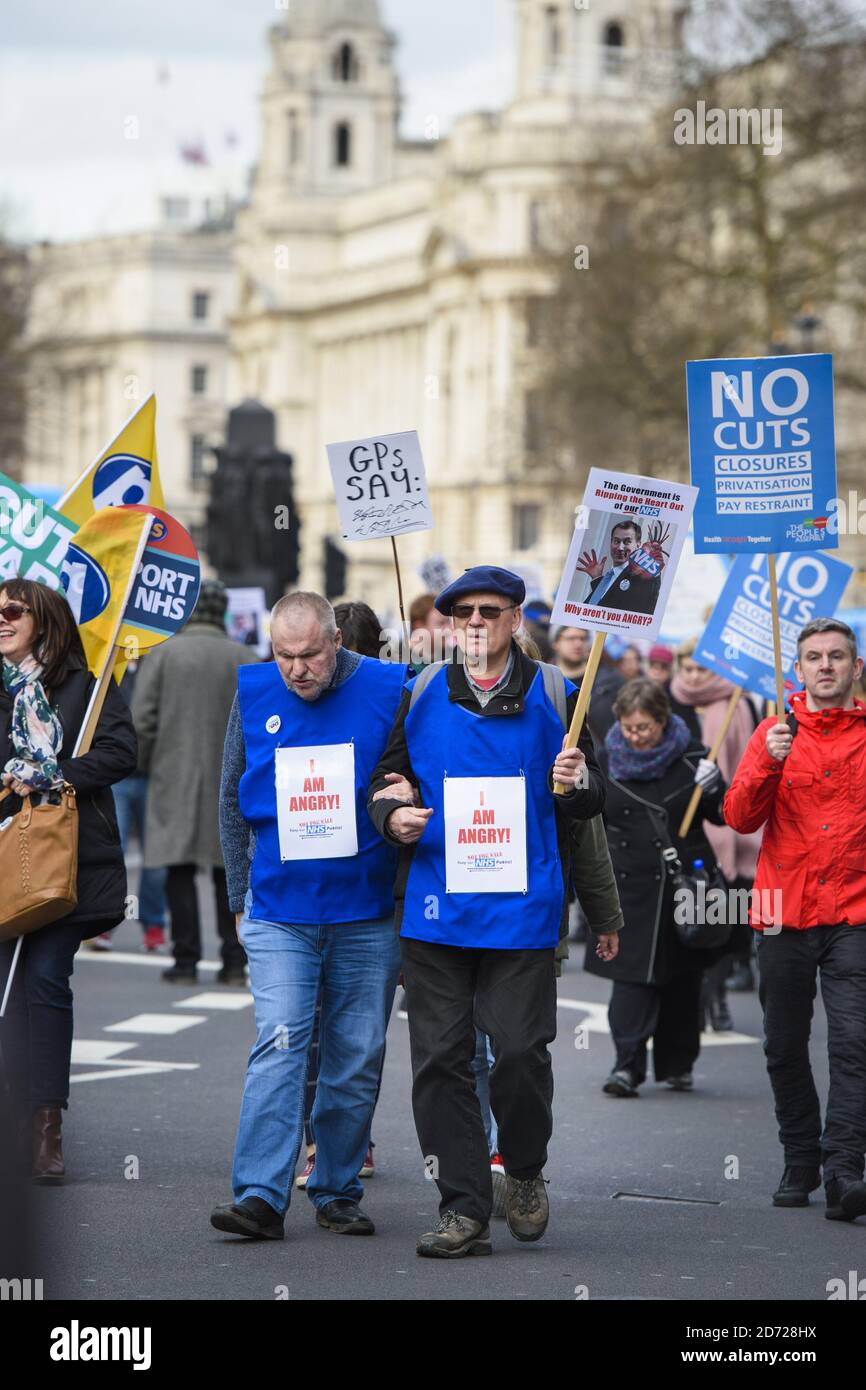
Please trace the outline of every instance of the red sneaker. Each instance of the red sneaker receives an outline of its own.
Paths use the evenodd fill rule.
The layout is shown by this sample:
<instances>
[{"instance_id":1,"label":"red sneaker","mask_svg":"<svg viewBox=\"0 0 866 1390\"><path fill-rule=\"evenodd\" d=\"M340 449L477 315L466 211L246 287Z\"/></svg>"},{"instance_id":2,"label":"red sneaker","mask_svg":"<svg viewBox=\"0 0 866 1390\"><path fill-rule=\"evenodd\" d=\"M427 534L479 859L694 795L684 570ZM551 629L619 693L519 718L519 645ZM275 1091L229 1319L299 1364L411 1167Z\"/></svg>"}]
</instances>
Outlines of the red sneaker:
<instances>
[{"instance_id":1,"label":"red sneaker","mask_svg":"<svg viewBox=\"0 0 866 1390\"><path fill-rule=\"evenodd\" d=\"M150 952L156 951L165 946L165 935L164 928L160 926L154 925L145 927L143 935L143 943L145 951Z\"/></svg>"},{"instance_id":2,"label":"red sneaker","mask_svg":"<svg viewBox=\"0 0 866 1390\"><path fill-rule=\"evenodd\" d=\"M375 1167L373 1153L373 1144L369 1145L363 1165L359 1173L360 1178L369 1179L375 1177Z\"/></svg>"},{"instance_id":3,"label":"red sneaker","mask_svg":"<svg viewBox=\"0 0 866 1390\"><path fill-rule=\"evenodd\" d=\"M88 940L87 944L91 950L98 951L110 951L114 948L110 932L106 932Z\"/></svg>"},{"instance_id":4,"label":"red sneaker","mask_svg":"<svg viewBox=\"0 0 866 1390\"><path fill-rule=\"evenodd\" d=\"M493 1205L492 1214L496 1217L505 1217L506 1176L503 1161L500 1154L495 1153L490 1157L491 1174L493 1190Z\"/></svg>"},{"instance_id":5,"label":"red sneaker","mask_svg":"<svg viewBox=\"0 0 866 1390\"><path fill-rule=\"evenodd\" d=\"M314 1168L315 1160L315 1149L307 1157L305 1167L295 1180L295 1187L301 1189L305 1188Z\"/></svg>"}]
</instances>

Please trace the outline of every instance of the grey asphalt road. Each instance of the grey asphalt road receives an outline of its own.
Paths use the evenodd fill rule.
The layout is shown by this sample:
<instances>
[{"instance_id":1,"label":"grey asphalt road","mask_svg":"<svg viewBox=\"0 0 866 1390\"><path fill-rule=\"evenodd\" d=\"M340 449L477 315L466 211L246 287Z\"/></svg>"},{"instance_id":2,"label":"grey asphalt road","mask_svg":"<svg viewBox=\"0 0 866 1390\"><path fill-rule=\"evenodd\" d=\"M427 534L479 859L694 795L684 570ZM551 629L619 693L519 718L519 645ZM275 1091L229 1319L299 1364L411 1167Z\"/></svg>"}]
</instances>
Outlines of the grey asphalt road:
<instances>
[{"instance_id":1,"label":"grey asphalt road","mask_svg":"<svg viewBox=\"0 0 866 1390\"><path fill-rule=\"evenodd\" d=\"M636 1102L607 1099L600 1089L613 1057L603 1018L608 986L583 973L578 958L568 963L560 984L559 1034L553 1048L556 1087L555 1130L547 1169L552 1219L544 1242L521 1246L495 1221L493 1258L443 1262L417 1258L414 1239L434 1221L436 1191L425 1175L412 1123L407 1022L393 1016L381 1095L374 1126L377 1167L364 1204L378 1226L375 1238L347 1240L315 1228L311 1203L301 1191L293 1194L285 1243L253 1243L219 1236L207 1220L213 1204L229 1199L232 1148L246 1058L253 1035L252 1010L244 991L218 991L209 968L192 990L164 984L156 961L141 954L138 927L128 922L115 933L115 952L106 957L84 950L75 965L76 1039L71 1106L65 1121L66 1185L34 1194L44 1233L41 1259L46 1299L349 1299L826 1300L828 1281L866 1268L866 1224L827 1223L820 1192L807 1210L777 1211L768 1200L782 1168L761 1046L759 1005L754 994L731 997L739 1041L709 1041L697 1064L695 1093L678 1095L649 1082ZM825 1022L818 1005L813 1046L819 1090L826 1095ZM139 1027L179 1027L179 1032L139 1032ZM215 961L216 943L211 932L204 950Z\"/></svg>"}]
</instances>

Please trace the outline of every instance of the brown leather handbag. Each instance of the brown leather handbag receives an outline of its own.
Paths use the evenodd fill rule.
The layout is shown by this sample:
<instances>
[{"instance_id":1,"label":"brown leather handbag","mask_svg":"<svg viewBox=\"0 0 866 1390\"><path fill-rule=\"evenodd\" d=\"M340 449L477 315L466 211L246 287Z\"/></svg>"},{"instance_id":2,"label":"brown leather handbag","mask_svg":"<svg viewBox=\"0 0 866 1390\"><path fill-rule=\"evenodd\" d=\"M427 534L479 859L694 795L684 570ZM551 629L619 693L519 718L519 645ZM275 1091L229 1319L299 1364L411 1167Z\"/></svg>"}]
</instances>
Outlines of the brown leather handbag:
<instances>
[{"instance_id":1,"label":"brown leather handbag","mask_svg":"<svg viewBox=\"0 0 866 1390\"><path fill-rule=\"evenodd\" d=\"M30 933L66 915L77 905L78 813L75 790L69 783L64 783L59 804L42 803L34 806L29 795L22 798L22 810L0 822L0 942ZM0 802L11 793L7 790L0 792Z\"/></svg>"}]
</instances>

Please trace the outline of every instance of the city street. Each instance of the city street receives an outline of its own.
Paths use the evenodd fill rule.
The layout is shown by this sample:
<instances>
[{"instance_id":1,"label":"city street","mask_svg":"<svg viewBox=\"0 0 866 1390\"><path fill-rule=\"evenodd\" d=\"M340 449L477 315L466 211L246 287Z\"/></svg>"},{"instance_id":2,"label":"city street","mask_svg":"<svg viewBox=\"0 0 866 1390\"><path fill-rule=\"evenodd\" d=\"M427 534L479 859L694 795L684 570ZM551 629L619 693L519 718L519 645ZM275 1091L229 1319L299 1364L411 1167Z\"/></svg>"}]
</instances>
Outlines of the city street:
<instances>
[{"instance_id":1,"label":"city street","mask_svg":"<svg viewBox=\"0 0 866 1390\"><path fill-rule=\"evenodd\" d=\"M680 1300L827 1299L827 1281L863 1267L865 1231L859 1226L825 1222L820 1192L808 1210L777 1211L768 1200L782 1169L760 1043L757 996L730 996L737 1034L708 1036L696 1069L696 1092L679 1095L648 1082L637 1101L612 1100L600 1092L612 1058L605 1017L607 986L581 970L582 947L566 966L560 985L559 1033L555 1046L555 1131L547 1169L552 1219L544 1242L520 1246L500 1220L493 1223L494 1259L453 1262L419 1260L414 1253L415 1237L435 1223L435 1189L426 1178L411 1119L408 1031L405 1019L392 1016L382 1090L374 1126L377 1166L364 1205L378 1225L375 1238L346 1241L315 1227L310 1201L295 1191L283 1243L250 1243L220 1236L208 1223L212 1205L229 1199L232 1149L245 1062L254 1031L250 995L212 985L217 943L209 930L200 984L193 989L166 985L159 977L166 958L141 954L138 926L129 922L116 932L114 953L80 952L75 968L76 1021L72 1097L64 1128L68 1178L63 1189L38 1189L36 1203L46 1219L46 1299L576 1299ZM826 1095L825 1024L820 1006L815 1028L818 1087Z\"/></svg>"}]
</instances>

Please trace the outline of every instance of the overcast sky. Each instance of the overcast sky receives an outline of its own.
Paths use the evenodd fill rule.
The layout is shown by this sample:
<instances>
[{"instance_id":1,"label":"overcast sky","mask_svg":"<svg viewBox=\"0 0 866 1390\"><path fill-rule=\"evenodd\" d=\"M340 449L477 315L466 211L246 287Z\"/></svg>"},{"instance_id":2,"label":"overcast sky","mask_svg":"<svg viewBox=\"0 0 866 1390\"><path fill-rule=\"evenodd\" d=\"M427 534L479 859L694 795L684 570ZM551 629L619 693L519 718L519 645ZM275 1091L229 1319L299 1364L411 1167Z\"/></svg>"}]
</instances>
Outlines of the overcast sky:
<instances>
[{"instance_id":1,"label":"overcast sky","mask_svg":"<svg viewBox=\"0 0 866 1390\"><path fill-rule=\"evenodd\" d=\"M242 189L246 169L255 160L259 141L257 97L268 60L267 28L286 13L270 0L2 0L2 51L0 55L0 220L5 231L19 238L42 237L56 240L128 230L151 219L158 197L221 178ZM501 0L379 0L385 21L398 34L397 65L404 92L403 133L420 136L427 115L436 114L444 127L460 111L502 105L513 88L512 2ZM180 144L203 141L214 169L202 175L177 160ZM126 138L131 115L139 121L138 139Z\"/></svg>"}]
</instances>

